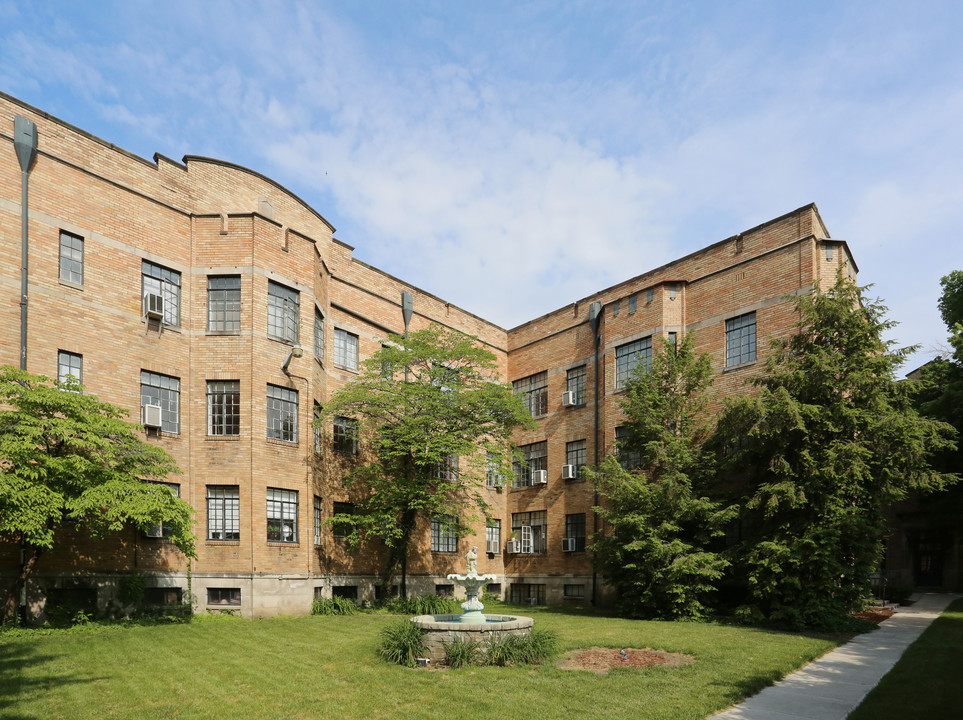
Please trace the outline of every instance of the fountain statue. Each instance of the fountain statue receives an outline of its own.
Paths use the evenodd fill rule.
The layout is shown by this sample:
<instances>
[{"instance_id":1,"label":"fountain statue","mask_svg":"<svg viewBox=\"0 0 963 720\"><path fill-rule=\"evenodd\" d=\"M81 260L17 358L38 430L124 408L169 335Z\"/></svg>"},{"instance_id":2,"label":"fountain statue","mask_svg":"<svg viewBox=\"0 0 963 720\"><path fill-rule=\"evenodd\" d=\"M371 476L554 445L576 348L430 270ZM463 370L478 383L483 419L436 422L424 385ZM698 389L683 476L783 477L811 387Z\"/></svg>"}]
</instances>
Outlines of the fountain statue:
<instances>
[{"instance_id":1,"label":"fountain statue","mask_svg":"<svg viewBox=\"0 0 963 720\"><path fill-rule=\"evenodd\" d=\"M466 555L466 574L448 574L447 579L465 587L466 591L466 602L462 603L463 614L458 618L461 623L483 623L487 621L481 611L485 608L478 598L479 590L490 582L496 581L497 577L493 574L477 575L477 547L472 547Z\"/></svg>"}]
</instances>

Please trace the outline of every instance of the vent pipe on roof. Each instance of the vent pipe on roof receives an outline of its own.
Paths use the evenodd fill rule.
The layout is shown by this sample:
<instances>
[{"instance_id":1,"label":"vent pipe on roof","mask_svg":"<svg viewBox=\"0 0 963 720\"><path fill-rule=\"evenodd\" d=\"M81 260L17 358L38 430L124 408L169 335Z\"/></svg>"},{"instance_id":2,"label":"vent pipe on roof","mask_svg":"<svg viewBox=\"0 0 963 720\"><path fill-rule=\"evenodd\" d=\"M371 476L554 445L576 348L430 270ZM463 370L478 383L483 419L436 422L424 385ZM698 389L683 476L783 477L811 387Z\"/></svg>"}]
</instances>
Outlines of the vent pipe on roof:
<instances>
[{"instance_id":1,"label":"vent pipe on roof","mask_svg":"<svg viewBox=\"0 0 963 720\"><path fill-rule=\"evenodd\" d=\"M22 173L22 189L21 212L22 223L21 284L21 330L20 369L26 370L27 346L27 311L28 289L28 175L36 157L37 147L37 129L35 123L19 115L14 119L14 145Z\"/></svg>"}]
</instances>

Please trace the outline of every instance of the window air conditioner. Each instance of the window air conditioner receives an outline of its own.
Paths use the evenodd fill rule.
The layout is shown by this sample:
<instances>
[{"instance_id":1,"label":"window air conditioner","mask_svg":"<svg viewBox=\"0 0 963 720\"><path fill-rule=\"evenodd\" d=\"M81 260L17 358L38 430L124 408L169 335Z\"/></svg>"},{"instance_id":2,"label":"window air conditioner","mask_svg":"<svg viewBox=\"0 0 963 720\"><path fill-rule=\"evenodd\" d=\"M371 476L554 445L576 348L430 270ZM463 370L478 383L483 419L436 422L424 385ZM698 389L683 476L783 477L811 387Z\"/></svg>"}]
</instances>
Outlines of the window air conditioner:
<instances>
[{"instance_id":1,"label":"window air conditioner","mask_svg":"<svg viewBox=\"0 0 963 720\"><path fill-rule=\"evenodd\" d=\"M562 395L562 407L570 407L578 405L578 396L577 392L573 391L565 391Z\"/></svg>"},{"instance_id":2,"label":"window air conditioner","mask_svg":"<svg viewBox=\"0 0 963 720\"><path fill-rule=\"evenodd\" d=\"M576 479L578 475L578 469L576 465L567 464L562 466L562 478L566 480Z\"/></svg>"},{"instance_id":3,"label":"window air conditioner","mask_svg":"<svg viewBox=\"0 0 963 720\"><path fill-rule=\"evenodd\" d=\"M162 428L162 409L161 405L147 404L142 407L142 425L146 428Z\"/></svg>"},{"instance_id":4,"label":"window air conditioner","mask_svg":"<svg viewBox=\"0 0 963 720\"><path fill-rule=\"evenodd\" d=\"M562 552L574 552L576 549L576 538L572 537L567 538L562 538Z\"/></svg>"},{"instance_id":5,"label":"window air conditioner","mask_svg":"<svg viewBox=\"0 0 963 720\"><path fill-rule=\"evenodd\" d=\"M486 552L492 554L499 554L499 543L489 540L486 543Z\"/></svg>"},{"instance_id":6,"label":"window air conditioner","mask_svg":"<svg viewBox=\"0 0 963 720\"><path fill-rule=\"evenodd\" d=\"M520 546L520 542L517 540L511 540L506 543L506 553L511 554L517 554L521 552Z\"/></svg>"},{"instance_id":7,"label":"window air conditioner","mask_svg":"<svg viewBox=\"0 0 963 720\"><path fill-rule=\"evenodd\" d=\"M164 313L164 298L160 295L152 293L147 293L144 297L144 313L147 318L162 320Z\"/></svg>"},{"instance_id":8,"label":"window air conditioner","mask_svg":"<svg viewBox=\"0 0 963 720\"><path fill-rule=\"evenodd\" d=\"M547 470L536 470L532 472L532 485L544 485L548 483L547 474Z\"/></svg>"}]
</instances>

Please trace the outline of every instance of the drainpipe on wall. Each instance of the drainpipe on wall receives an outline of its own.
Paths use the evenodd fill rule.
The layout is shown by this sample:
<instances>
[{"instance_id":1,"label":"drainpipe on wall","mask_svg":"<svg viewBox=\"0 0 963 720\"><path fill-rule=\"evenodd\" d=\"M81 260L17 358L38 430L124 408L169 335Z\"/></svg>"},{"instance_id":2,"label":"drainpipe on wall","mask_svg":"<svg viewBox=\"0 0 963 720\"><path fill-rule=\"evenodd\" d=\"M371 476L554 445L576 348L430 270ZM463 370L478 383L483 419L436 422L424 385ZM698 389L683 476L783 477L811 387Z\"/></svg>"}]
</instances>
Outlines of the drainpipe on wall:
<instances>
[{"instance_id":1,"label":"drainpipe on wall","mask_svg":"<svg viewBox=\"0 0 963 720\"><path fill-rule=\"evenodd\" d=\"M594 355L594 464L597 470L600 459L600 400L599 383L600 345L601 337L599 332L600 328L602 306L600 302L593 302L589 309L589 319L593 334ZM591 602L594 607L597 603L597 572L593 564L592 587ZM593 536L599 532L599 522L598 513L593 509ZM599 496L596 483L595 485L593 507L597 507L599 502Z\"/></svg>"},{"instance_id":2,"label":"drainpipe on wall","mask_svg":"<svg viewBox=\"0 0 963 720\"><path fill-rule=\"evenodd\" d=\"M22 173L22 187L21 212L22 224L21 281L21 329L20 370L26 370L27 346L27 315L28 279L28 175L36 157L37 145L37 129L35 123L19 115L14 118L14 145Z\"/></svg>"},{"instance_id":3,"label":"drainpipe on wall","mask_svg":"<svg viewBox=\"0 0 963 720\"><path fill-rule=\"evenodd\" d=\"M402 309L404 324L404 336L406 340L408 339L410 322L413 312L413 296L409 291L403 290L401 294ZM400 597L407 598L407 569L408 549L406 546L402 558L400 593ZM409 369L406 364L405 371L405 383L407 384L409 380ZM391 588L382 588L386 598L391 595Z\"/></svg>"}]
</instances>

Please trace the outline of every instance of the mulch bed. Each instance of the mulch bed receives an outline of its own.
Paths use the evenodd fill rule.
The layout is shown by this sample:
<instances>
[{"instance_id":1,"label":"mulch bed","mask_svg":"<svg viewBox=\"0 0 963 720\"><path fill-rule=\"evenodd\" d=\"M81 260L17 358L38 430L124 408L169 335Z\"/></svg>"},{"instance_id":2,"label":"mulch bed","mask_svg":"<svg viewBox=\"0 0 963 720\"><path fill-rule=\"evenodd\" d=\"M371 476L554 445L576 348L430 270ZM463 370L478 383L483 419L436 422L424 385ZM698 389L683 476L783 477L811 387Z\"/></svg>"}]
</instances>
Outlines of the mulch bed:
<instances>
[{"instance_id":1,"label":"mulch bed","mask_svg":"<svg viewBox=\"0 0 963 720\"><path fill-rule=\"evenodd\" d=\"M878 625L882 622L895 614L892 610L878 608L876 609L870 609L854 614L855 617L873 622Z\"/></svg>"},{"instance_id":2,"label":"mulch bed","mask_svg":"<svg viewBox=\"0 0 963 720\"><path fill-rule=\"evenodd\" d=\"M561 669L590 671L600 674L606 674L611 668L622 667L641 668L660 665L676 667L693 663L695 658L682 654L646 649L625 648L624 660L619 649L613 648L592 647L588 649L581 649L568 652L556 665Z\"/></svg>"}]
</instances>

